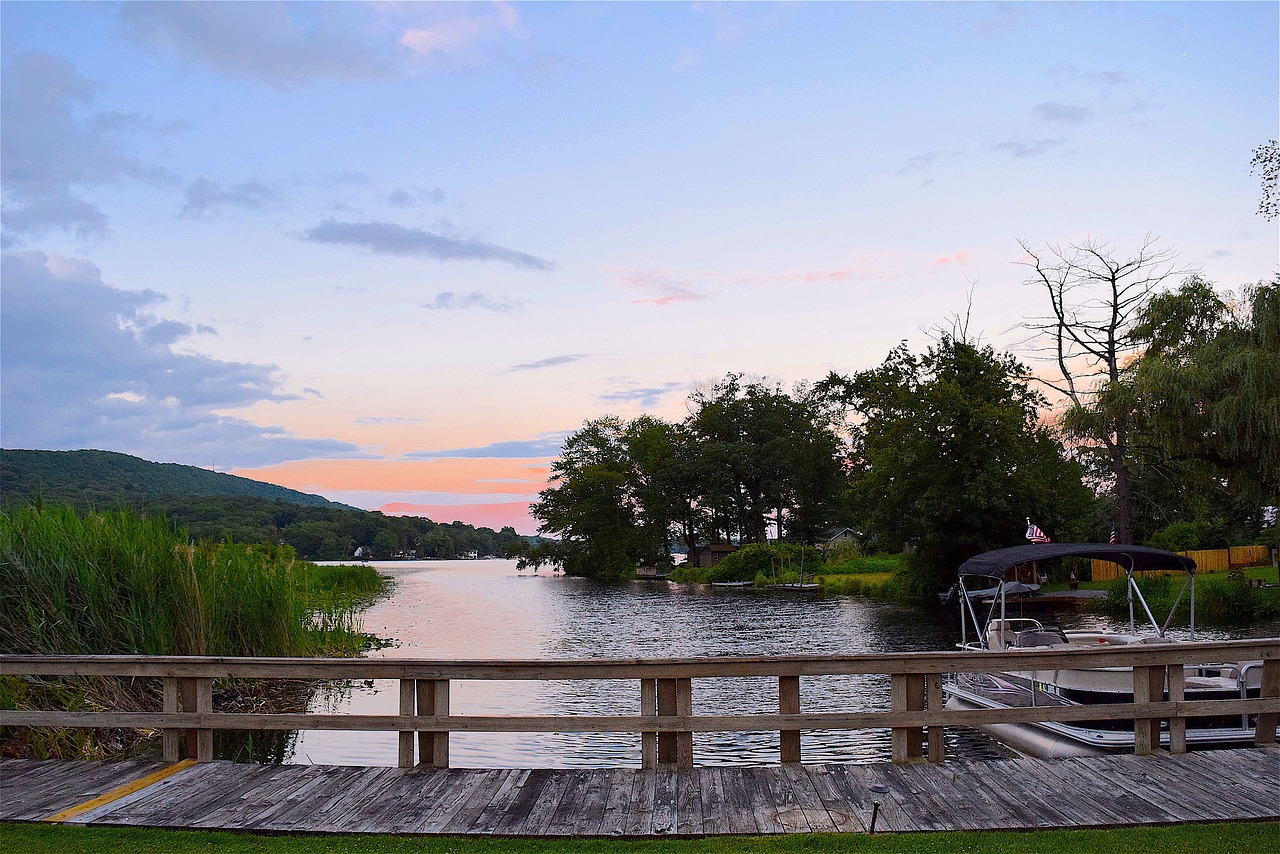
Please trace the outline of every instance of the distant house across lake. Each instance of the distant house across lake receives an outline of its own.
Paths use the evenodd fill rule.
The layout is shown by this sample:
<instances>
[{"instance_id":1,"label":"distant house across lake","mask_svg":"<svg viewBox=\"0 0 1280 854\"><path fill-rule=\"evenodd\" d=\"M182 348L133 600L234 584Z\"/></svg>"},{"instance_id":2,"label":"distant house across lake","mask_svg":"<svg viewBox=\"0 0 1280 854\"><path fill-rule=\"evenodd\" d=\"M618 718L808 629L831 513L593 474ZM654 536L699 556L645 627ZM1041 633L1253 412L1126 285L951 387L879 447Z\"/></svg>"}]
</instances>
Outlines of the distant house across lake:
<instances>
[{"instance_id":1,"label":"distant house across lake","mask_svg":"<svg viewBox=\"0 0 1280 854\"><path fill-rule=\"evenodd\" d=\"M688 560L692 565L700 567L710 567L716 565L727 555L737 550L738 546L727 544L698 545Z\"/></svg>"},{"instance_id":2,"label":"distant house across lake","mask_svg":"<svg viewBox=\"0 0 1280 854\"><path fill-rule=\"evenodd\" d=\"M858 536L858 532L851 528L845 527L830 530L826 534L822 546L824 549L833 547L846 542L852 543L857 541Z\"/></svg>"}]
</instances>

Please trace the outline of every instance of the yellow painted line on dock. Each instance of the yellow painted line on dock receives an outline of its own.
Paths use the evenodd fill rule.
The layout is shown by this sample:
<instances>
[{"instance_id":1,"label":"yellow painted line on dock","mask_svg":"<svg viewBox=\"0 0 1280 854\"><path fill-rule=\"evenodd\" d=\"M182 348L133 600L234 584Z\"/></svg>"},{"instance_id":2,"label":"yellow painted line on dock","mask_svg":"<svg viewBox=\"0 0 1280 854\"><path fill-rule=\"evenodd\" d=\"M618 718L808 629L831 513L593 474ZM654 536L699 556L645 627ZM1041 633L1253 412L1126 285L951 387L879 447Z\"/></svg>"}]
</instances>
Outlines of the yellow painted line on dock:
<instances>
[{"instance_id":1,"label":"yellow painted line on dock","mask_svg":"<svg viewBox=\"0 0 1280 854\"><path fill-rule=\"evenodd\" d=\"M140 791L164 780L196 764L196 759L185 759L140 778L81 804L42 819L41 821L54 823L68 821L92 810Z\"/></svg>"}]
</instances>

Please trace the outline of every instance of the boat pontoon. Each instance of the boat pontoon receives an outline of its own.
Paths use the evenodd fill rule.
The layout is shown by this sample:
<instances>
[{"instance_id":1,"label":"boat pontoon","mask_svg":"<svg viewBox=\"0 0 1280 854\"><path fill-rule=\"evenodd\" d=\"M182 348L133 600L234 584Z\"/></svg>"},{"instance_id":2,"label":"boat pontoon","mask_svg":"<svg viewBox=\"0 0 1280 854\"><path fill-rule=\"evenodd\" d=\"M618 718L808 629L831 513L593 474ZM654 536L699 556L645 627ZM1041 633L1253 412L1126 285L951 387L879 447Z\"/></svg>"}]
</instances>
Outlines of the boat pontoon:
<instances>
[{"instance_id":1,"label":"boat pontoon","mask_svg":"<svg viewBox=\"0 0 1280 854\"><path fill-rule=\"evenodd\" d=\"M1168 551L1136 546L1061 543L1025 545L988 552L972 558L960 567L957 589L961 612L962 638L959 647L968 651L1039 652L1167 642L1166 632L1184 595L1189 594L1191 640L1195 639L1195 561ZM1124 569L1129 610L1129 632L1063 630L1034 619L1009 615L1009 598L1026 592L1026 585L1006 577L1020 567L1063 557L1084 557L1114 562ZM992 709L1043 705L1072 706L1133 702L1133 668L1116 666L1046 671L999 671L956 675L942 686L950 709ZM1100 720L1067 723L1047 722L990 725L979 728L1023 753L1035 756L1090 755L1133 750L1134 742L1133 720ZM1224 663L1189 667L1184 675L1186 700L1206 700L1258 696L1262 679L1262 661ZM1189 719L1186 736L1190 748L1245 746L1253 743L1255 715ZM1186 573L1183 587L1163 624L1157 621L1136 582L1135 573L1154 570ZM1140 633L1137 628L1139 612L1150 622L1152 632ZM1168 732L1161 732L1162 744L1168 745Z\"/></svg>"}]
</instances>

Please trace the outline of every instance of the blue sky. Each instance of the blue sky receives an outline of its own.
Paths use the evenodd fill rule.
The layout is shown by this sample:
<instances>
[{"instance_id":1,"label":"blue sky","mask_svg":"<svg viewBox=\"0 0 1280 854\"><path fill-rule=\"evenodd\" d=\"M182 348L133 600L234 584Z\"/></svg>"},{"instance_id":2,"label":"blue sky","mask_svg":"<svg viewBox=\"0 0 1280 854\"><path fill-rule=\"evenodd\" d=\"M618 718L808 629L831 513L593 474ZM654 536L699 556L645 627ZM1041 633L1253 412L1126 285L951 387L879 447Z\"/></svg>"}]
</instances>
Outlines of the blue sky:
<instances>
[{"instance_id":1,"label":"blue sky","mask_svg":"<svg viewBox=\"0 0 1280 854\"><path fill-rule=\"evenodd\" d=\"M0 437L5 447L102 448L242 473L365 506L530 529L524 514L564 433L601 414L682 416L688 387L735 370L791 382L874 366L903 338L917 350L972 299L971 328L1000 348L1018 348L1021 321L1043 311L1040 294L1023 284L1019 238L1037 247L1095 238L1130 252L1150 233L1225 290L1272 276L1279 251L1276 227L1255 214L1260 182L1247 166L1253 148L1278 134L1277 3L782 3L366 3L3 3L4 276Z\"/></svg>"}]
</instances>

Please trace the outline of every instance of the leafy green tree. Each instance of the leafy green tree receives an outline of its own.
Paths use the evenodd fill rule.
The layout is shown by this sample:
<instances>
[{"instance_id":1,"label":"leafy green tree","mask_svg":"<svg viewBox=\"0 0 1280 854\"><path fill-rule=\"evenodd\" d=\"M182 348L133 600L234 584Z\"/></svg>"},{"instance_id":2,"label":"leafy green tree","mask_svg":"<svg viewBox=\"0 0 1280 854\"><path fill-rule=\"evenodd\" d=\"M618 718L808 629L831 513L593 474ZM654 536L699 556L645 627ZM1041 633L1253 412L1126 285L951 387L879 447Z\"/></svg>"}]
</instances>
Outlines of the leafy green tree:
<instances>
[{"instance_id":1,"label":"leafy green tree","mask_svg":"<svg viewBox=\"0 0 1280 854\"><path fill-rule=\"evenodd\" d=\"M532 515L540 521L542 532L558 539L555 545L537 551L528 559L535 563L550 560L558 561L569 575L608 578L623 577L634 570L637 562L648 549L646 531L634 493L633 467L628 454L624 423L616 417L607 416L588 422L565 441L560 458L551 465L552 486L540 493L539 500L531 508Z\"/></svg>"},{"instance_id":2,"label":"leafy green tree","mask_svg":"<svg viewBox=\"0 0 1280 854\"><path fill-rule=\"evenodd\" d=\"M1265 507L1280 506L1280 279L1247 290L1238 304L1223 300L1205 279L1191 276L1180 289L1152 299L1134 332L1148 347L1112 391L1132 404L1153 463L1181 495L1198 497L1199 505L1185 506L1178 521L1201 522L1214 517L1228 518L1238 537L1261 527Z\"/></svg>"},{"instance_id":3,"label":"leafy green tree","mask_svg":"<svg viewBox=\"0 0 1280 854\"><path fill-rule=\"evenodd\" d=\"M812 544L819 533L834 522L844 483L840 460L843 450L829 407L807 389L800 388L788 395L780 386L763 381L746 382L741 374L730 374L714 385L694 392L689 401L693 411L685 423L695 442L703 481L701 502L713 516L710 527L721 532L726 541L736 537L742 542L765 542L771 518L780 536Z\"/></svg>"},{"instance_id":4,"label":"leafy green tree","mask_svg":"<svg viewBox=\"0 0 1280 854\"><path fill-rule=\"evenodd\" d=\"M847 378L832 374L820 387L852 408L856 416L851 454L853 495L858 522L880 551L912 550L908 596L924 599L951 583L959 563L980 551L1021 543L1028 515L1059 539L1086 513L1093 496L1082 483L1080 467L1066 459L1051 430L1038 419L1044 398L1028 386L1026 369L1012 357L946 334L922 356L913 355L904 344L894 349L880 367Z\"/></svg>"}]
</instances>

